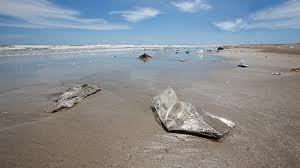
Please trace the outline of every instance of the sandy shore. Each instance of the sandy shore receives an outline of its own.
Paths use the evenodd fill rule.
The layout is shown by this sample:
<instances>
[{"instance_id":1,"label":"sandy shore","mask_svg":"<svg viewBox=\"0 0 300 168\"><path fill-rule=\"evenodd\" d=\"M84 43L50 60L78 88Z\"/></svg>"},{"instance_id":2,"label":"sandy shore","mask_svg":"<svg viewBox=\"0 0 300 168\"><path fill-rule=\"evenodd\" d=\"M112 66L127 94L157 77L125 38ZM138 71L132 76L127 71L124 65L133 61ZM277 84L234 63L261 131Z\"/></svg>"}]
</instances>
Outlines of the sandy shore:
<instances>
[{"instance_id":1,"label":"sandy shore","mask_svg":"<svg viewBox=\"0 0 300 168\"><path fill-rule=\"evenodd\" d=\"M188 74L180 80L167 80L161 83L154 84L141 77L136 81L124 80L118 83L99 81L93 82L101 85L104 89L68 111L60 112L51 115L40 112L38 119L24 122L2 123L0 129L0 168L24 167L22 168L58 167L196 167L296 167L300 167L300 102L300 73L294 72L288 72L288 68L300 66L300 55L296 52L270 52L263 48L243 46L219 52L225 59L215 62L217 68L206 72L209 77L204 79L190 80ZM181 99L192 102L195 106L211 113L234 121L237 125L230 136L221 142L215 142L207 139L191 136L167 133L156 123L150 107L150 99L168 86L171 85ZM242 69L236 66L242 58L246 61L250 67ZM281 72L281 76L272 75L273 72ZM7 114L0 113L2 118ZM175 70L173 75L177 75Z\"/></svg>"}]
</instances>

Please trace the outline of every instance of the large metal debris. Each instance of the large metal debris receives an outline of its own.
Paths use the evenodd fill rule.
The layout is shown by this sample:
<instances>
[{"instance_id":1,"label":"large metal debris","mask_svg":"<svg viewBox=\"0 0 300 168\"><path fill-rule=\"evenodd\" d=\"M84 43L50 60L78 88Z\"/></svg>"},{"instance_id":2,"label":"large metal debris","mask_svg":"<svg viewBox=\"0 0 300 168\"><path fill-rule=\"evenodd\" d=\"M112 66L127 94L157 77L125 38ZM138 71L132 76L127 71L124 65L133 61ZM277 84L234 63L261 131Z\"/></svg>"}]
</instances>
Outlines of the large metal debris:
<instances>
[{"instance_id":1,"label":"large metal debris","mask_svg":"<svg viewBox=\"0 0 300 168\"><path fill-rule=\"evenodd\" d=\"M70 88L65 92L58 97L55 101L55 104L51 106L50 106L48 110L45 110L49 113L53 113L63 109L67 109L71 108L75 105L79 103L85 98L88 96L93 94L101 90L98 86L89 84L84 84L84 85L71 88Z\"/></svg>"},{"instance_id":2,"label":"large metal debris","mask_svg":"<svg viewBox=\"0 0 300 168\"><path fill-rule=\"evenodd\" d=\"M213 139L218 140L224 137L230 133L232 129L235 125L234 123L226 119L218 117L202 111L198 112L191 103L187 102L179 101L173 89L169 87L162 93L156 97L152 98L152 107L153 111L157 113L164 127L170 132L184 133L189 134L196 135Z\"/></svg>"}]
</instances>

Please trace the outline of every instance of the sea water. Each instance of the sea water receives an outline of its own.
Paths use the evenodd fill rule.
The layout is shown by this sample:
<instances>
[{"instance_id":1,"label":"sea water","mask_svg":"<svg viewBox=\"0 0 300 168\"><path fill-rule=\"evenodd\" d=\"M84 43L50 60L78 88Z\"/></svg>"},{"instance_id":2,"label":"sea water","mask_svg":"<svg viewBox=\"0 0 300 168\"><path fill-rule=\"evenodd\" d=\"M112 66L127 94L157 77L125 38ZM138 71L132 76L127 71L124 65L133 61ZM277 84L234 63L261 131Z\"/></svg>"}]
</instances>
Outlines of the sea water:
<instances>
[{"instance_id":1,"label":"sea water","mask_svg":"<svg viewBox=\"0 0 300 168\"><path fill-rule=\"evenodd\" d=\"M171 47L163 48L127 48L110 50L69 48L65 49L55 50L46 48L12 49L1 50L0 59L0 77L1 81L0 90L0 112L10 117L5 117L1 116L1 123L5 125L9 122L16 120L20 121L20 118L24 118L24 121L39 115L47 103L55 95L64 91L69 87L86 83L91 83L99 85L104 89L113 92L117 90L121 91L127 88L142 88L151 92L169 86L176 87L183 83L187 86L195 81L204 80L208 79L210 70L218 67L223 58L212 53L206 53L203 55L196 54L201 48L183 47L179 48ZM144 52L154 57L147 62L136 59ZM186 60L180 63L179 59ZM184 52L188 50L189 54ZM175 52L179 49L179 53Z\"/></svg>"}]
</instances>

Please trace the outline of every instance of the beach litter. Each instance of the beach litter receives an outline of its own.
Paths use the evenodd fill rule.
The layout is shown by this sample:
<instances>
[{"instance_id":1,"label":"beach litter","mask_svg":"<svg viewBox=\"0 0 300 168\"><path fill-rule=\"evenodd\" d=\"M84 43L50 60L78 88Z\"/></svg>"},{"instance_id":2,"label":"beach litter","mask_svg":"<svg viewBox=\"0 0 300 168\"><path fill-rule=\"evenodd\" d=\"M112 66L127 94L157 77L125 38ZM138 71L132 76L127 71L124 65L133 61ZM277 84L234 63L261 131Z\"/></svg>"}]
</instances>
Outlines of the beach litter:
<instances>
[{"instance_id":1,"label":"beach litter","mask_svg":"<svg viewBox=\"0 0 300 168\"><path fill-rule=\"evenodd\" d=\"M204 50L200 50L195 53L198 55L202 55L206 52L202 51Z\"/></svg>"},{"instance_id":2,"label":"beach litter","mask_svg":"<svg viewBox=\"0 0 300 168\"><path fill-rule=\"evenodd\" d=\"M145 62L146 62L151 58L153 58L151 56L145 53L141 55L137 58L139 59Z\"/></svg>"},{"instance_id":3,"label":"beach litter","mask_svg":"<svg viewBox=\"0 0 300 168\"><path fill-rule=\"evenodd\" d=\"M192 104L188 102L184 102L179 100L176 95L173 89L169 87L169 88L164 91L158 96L153 98L151 106L154 113L157 119L159 118L159 120L166 131L170 132L188 134L207 138L215 140L219 140L227 136L235 125L235 123L224 118L218 117L208 113L202 110L198 112Z\"/></svg>"},{"instance_id":4,"label":"beach litter","mask_svg":"<svg viewBox=\"0 0 300 168\"><path fill-rule=\"evenodd\" d=\"M218 47L217 49L218 51L223 50L225 49L222 47Z\"/></svg>"},{"instance_id":5,"label":"beach litter","mask_svg":"<svg viewBox=\"0 0 300 168\"><path fill-rule=\"evenodd\" d=\"M55 101L54 105L49 105L48 109L45 111L49 113L54 113L63 109L67 109L71 108L82 101L85 98L101 90L98 86L89 84L85 84L83 85L70 88L65 92L58 97Z\"/></svg>"},{"instance_id":6,"label":"beach litter","mask_svg":"<svg viewBox=\"0 0 300 168\"><path fill-rule=\"evenodd\" d=\"M178 59L178 61L183 62L187 62L192 60L190 59Z\"/></svg>"},{"instance_id":7,"label":"beach litter","mask_svg":"<svg viewBox=\"0 0 300 168\"><path fill-rule=\"evenodd\" d=\"M241 60L239 64L236 66L244 68L248 67L248 66L244 60Z\"/></svg>"},{"instance_id":8,"label":"beach litter","mask_svg":"<svg viewBox=\"0 0 300 168\"><path fill-rule=\"evenodd\" d=\"M293 68L289 68L289 70L287 71L292 72L300 72L300 67L296 67L296 69L294 66Z\"/></svg>"},{"instance_id":9,"label":"beach litter","mask_svg":"<svg viewBox=\"0 0 300 168\"><path fill-rule=\"evenodd\" d=\"M279 72L273 72L272 75L281 75L281 73Z\"/></svg>"}]
</instances>

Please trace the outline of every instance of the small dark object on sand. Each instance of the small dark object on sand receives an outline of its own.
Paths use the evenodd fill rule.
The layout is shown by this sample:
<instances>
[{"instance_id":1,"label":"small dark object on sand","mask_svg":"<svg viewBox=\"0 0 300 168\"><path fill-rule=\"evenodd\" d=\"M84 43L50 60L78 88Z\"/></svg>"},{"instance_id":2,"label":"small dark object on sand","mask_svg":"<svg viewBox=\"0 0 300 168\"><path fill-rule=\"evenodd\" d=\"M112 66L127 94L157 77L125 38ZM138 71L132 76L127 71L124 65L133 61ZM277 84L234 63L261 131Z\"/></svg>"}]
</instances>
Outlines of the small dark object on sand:
<instances>
[{"instance_id":1,"label":"small dark object on sand","mask_svg":"<svg viewBox=\"0 0 300 168\"><path fill-rule=\"evenodd\" d=\"M244 60L240 60L242 61L236 66L243 68L249 67L248 66Z\"/></svg>"},{"instance_id":2,"label":"small dark object on sand","mask_svg":"<svg viewBox=\"0 0 300 168\"><path fill-rule=\"evenodd\" d=\"M190 52L191 51L186 51L186 54L189 54Z\"/></svg>"},{"instance_id":3,"label":"small dark object on sand","mask_svg":"<svg viewBox=\"0 0 300 168\"><path fill-rule=\"evenodd\" d=\"M291 68L287 71L292 72L300 72L300 67L295 67L297 68Z\"/></svg>"},{"instance_id":4,"label":"small dark object on sand","mask_svg":"<svg viewBox=\"0 0 300 168\"><path fill-rule=\"evenodd\" d=\"M56 103L52 106L49 107L48 110L45 110L49 113L53 113L63 109L67 109L71 108L82 101L86 97L96 93L97 92L101 90L98 86L95 85L85 84L84 85L71 88L70 88L65 92L58 97L55 101Z\"/></svg>"},{"instance_id":5,"label":"small dark object on sand","mask_svg":"<svg viewBox=\"0 0 300 168\"><path fill-rule=\"evenodd\" d=\"M235 125L234 123L226 119L215 116L203 111L198 112L191 103L181 101L177 98L176 94L173 89L169 87L169 88L156 97L153 98L151 107L158 122L162 124L165 129L169 132L189 134L207 138L215 140L219 140L227 136Z\"/></svg>"},{"instance_id":6,"label":"small dark object on sand","mask_svg":"<svg viewBox=\"0 0 300 168\"><path fill-rule=\"evenodd\" d=\"M141 55L137 58L139 59L145 62L146 62L151 58L153 58L151 56L145 53Z\"/></svg>"},{"instance_id":7,"label":"small dark object on sand","mask_svg":"<svg viewBox=\"0 0 300 168\"><path fill-rule=\"evenodd\" d=\"M140 54L139 59L152 58L151 56L145 53L141 55Z\"/></svg>"},{"instance_id":8,"label":"small dark object on sand","mask_svg":"<svg viewBox=\"0 0 300 168\"><path fill-rule=\"evenodd\" d=\"M223 50L225 49L222 47L218 47L217 49L218 51Z\"/></svg>"},{"instance_id":9,"label":"small dark object on sand","mask_svg":"<svg viewBox=\"0 0 300 168\"><path fill-rule=\"evenodd\" d=\"M244 64L239 64L236 66L243 68L249 67L247 66L249 65Z\"/></svg>"}]
</instances>

